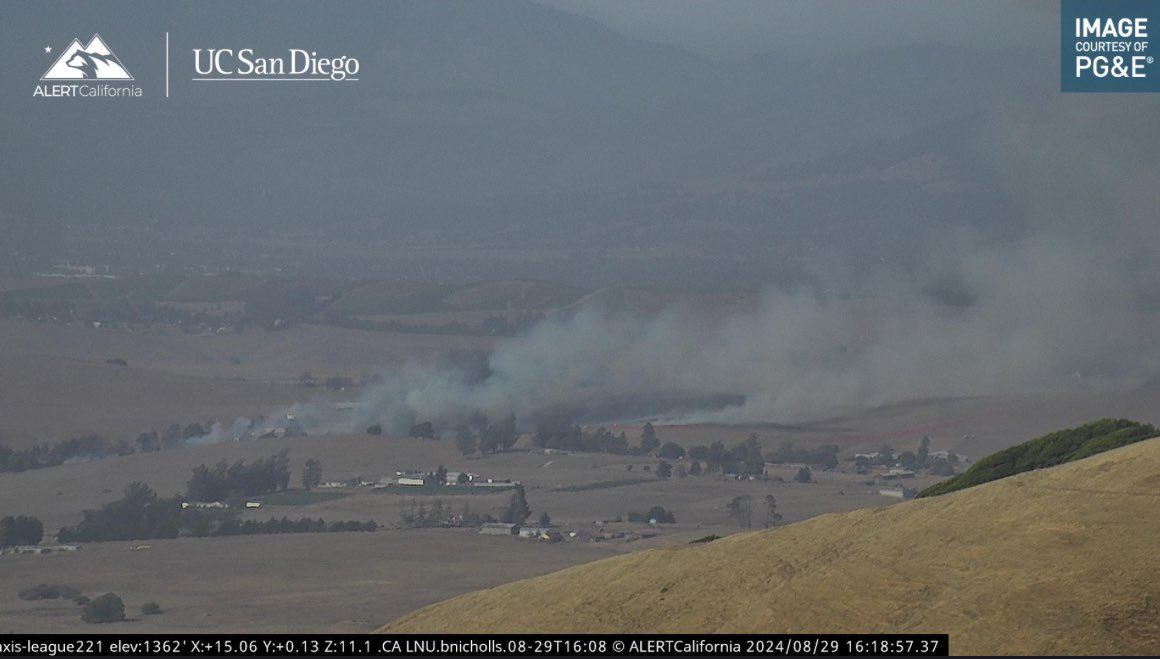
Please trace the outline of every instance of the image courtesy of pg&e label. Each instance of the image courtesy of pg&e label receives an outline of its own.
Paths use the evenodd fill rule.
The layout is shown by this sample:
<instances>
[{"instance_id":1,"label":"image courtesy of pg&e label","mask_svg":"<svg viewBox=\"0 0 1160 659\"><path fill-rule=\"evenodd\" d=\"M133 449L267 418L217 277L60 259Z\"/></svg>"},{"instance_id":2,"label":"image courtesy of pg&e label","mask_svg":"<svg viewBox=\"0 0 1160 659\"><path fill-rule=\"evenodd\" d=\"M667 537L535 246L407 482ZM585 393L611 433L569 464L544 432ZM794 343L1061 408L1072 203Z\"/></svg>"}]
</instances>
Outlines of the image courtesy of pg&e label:
<instances>
[{"instance_id":1,"label":"image courtesy of pg&e label","mask_svg":"<svg viewBox=\"0 0 1160 659\"><path fill-rule=\"evenodd\" d=\"M1156 25L1156 15L1160 13L1160 3L1156 0L1061 0L1061 92L1160 92L1160 75L1157 71L1153 49L1149 40L1151 31Z\"/></svg>"}]
</instances>

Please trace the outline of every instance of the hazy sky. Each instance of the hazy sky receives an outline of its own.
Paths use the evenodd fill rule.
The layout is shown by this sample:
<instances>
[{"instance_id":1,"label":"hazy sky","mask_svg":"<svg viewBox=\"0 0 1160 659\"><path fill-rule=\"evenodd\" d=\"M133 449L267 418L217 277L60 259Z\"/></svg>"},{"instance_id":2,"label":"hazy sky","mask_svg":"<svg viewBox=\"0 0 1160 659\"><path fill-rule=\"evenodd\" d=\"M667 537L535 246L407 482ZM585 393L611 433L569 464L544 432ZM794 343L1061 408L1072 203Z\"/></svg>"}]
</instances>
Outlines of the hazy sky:
<instances>
[{"instance_id":1,"label":"hazy sky","mask_svg":"<svg viewBox=\"0 0 1160 659\"><path fill-rule=\"evenodd\" d=\"M544 4L591 17L626 34L651 41L675 44L715 56L733 56L764 52L796 53L807 57L812 49L851 51L876 46L917 43L949 43L983 48L1028 45L1049 47L1058 36L1058 1L1048 0L541 0Z\"/></svg>"}]
</instances>

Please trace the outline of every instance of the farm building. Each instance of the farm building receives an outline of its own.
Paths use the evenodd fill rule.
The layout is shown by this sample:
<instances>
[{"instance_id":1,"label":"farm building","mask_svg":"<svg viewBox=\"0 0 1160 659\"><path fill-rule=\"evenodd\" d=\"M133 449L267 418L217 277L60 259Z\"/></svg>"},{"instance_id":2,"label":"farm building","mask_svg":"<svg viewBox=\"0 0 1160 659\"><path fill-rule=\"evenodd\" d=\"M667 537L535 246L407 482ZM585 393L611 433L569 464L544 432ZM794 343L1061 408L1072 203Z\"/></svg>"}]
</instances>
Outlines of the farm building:
<instances>
[{"instance_id":1,"label":"farm building","mask_svg":"<svg viewBox=\"0 0 1160 659\"><path fill-rule=\"evenodd\" d=\"M509 523L484 523L478 533L486 535L503 535L510 536L515 535L519 532L519 528L515 524Z\"/></svg>"}]
</instances>

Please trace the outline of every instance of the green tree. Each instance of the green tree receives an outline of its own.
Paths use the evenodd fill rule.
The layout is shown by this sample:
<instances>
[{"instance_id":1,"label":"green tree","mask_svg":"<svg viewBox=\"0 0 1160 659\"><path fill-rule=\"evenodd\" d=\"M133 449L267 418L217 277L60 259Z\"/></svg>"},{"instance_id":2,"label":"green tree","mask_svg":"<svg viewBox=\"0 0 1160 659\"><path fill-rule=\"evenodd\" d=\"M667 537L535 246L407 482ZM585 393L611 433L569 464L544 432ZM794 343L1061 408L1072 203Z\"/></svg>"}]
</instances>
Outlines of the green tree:
<instances>
[{"instance_id":1,"label":"green tree","mask_svg":"<svg viewBox=\"0 0 1160 659\"><path fill-rule=\"evenodd\" d=\"M160 606L155 602L151 601L146 603L141 606L141 610L142 614L147 615L157 615L163 612Z\"/></svg>"},{"instance_id":2,"label":"green tree","mask_svg":"<svg viewBox=\"0 0 1160 659\"><path fill-rule=\"evenodd\" d=\"M926 469L929 465L929 448L930 442L929 437L925 436L921 438L916 456L916 466L921 469Z\"/></svg>"},{"instance_id":3,"label":"green tree","mask_svg":"<svg viewBox=\"0 0 1160 659\"><path fill-rule=\"evenodd\" d=\"M899 463L902 468L912 470L916 468L918 463L916 454L908 450L903 452L899 455Z\"/></svg>"},{"instance_id":4,"label":"green tree","mask_svg":"<svg viewBox=\"0 0 1160 659\"><path fill-rule=\"evenodd\" d=\"M653 426L650 421L645 423L640 436L640 449L643 454L650 454L657 449L660 443Z\"/></svg>"},{"instance_id":5,"label":"green tree","mask_svg":"<svg viewBox=\"0 0 1160 659\"><path fill-rule=\"evenodd\" d=\"M886 466L893 464L895 460L894 451L892 447L888 444L884 444L880 448L877 454L876 464Z\"/></svg>"},{"instance_id":6,"label":"green tree","mask_svg":"<svg viewBox=\"0 0 1160 659\"><path fill-rule=\"evenodd\" d=\"M694 476L698 476L702 474L702 467L700 461L693 461L689 469L689 475Z\"/></svg>"},{"instance_id":7,"label":"green tree","mask_svg":"<svg viewBox=\"0 0 1160 659\"><path fill-rule=\"evenodd\" d=\"M657 523L672 524L676 523L675 515L670 511L660 506L652 506L644 516L645 521L649 521L656 520Z\"/></svg>"},{"instance_id":8,"label":"green tree","mask_svg":"<svg viewBox=\"0 0 1160 659\"><path fill-rule=\"evenodd\" d=\"M751 434L740 446L738 452L741 454L740 465L738 473L743 476L758 476L764 474L765 461L762 455L760 442L756 434Z\"/></svg>"},{"instance_id":9,"label":"green tree","mask_svg":"<svg viewBox=\"0 0 1160 659\"><path fill-rule=\"evenodd\" d=\"M807 467L801 467L798 471L795 476L795 481L802 483L808 483L812 482L812 471Z\"/></svg>"},{"instance_id":10,"label":"green tree","mask_svg":"<svg viewBox=\"0 0 1160 659\"><path fill-rule=\"evenodd\" d=\"M38 545L43 538L43 524L38 518L29 516L6 516L0 520L0 547L19 545Z\"/></svg>"},{"instance_id":11,"label":"green tree","mask_svg":"<svg viewBox=\"0 0 1160 659\"><path fill-rule=\"evenodd\" d=\"M383 428L381 424L376 423L370 426L366 429L366 434L373 436L381 436L383 433Z\"/></svg>"},{"instance_id":12,"label":"green tree","mask_svg":"<svg viewBox=\"0 0 1160 659\"><path fill-rule=\"evenodd\" d=\"M684 448L674 442L669 441L664 443L660 448L659 457L670 460L678 460L684 457L686 453Z\"/></svg>"},{"instance_id":13,"label":"green tree","mask_svg":"<svg viewBox=\"0 0 1160 659\"><path fill-rule=\"evenodd\" d=\"M411 426L408 435L412 438L436 440L436 434L433 425L430 421L426 421Z\"/></svg>"},{"instance_id":14,"label":"green tree","mask_svg":"<svg viewBox=\"0 0 1160 659\"><path fill-rule=\"evenodd\" d=\"M108 623L121 621L125 620L125 609L123 601L116 594L109 592L94 598L83 607L82 620L88 623Z\"/></svg>"},{"instance_id":15,"label":"green tree","mask_svg":"<svg viewBox=\"0 0 1160 659\"><path fill-rule=\"evenodd\" d=\"M322 480L322 464L316 459L312 458L305 461L302 473L302 484L305 489L310 490L318 487Z\"/></svg>"},{"instance_id":16,"label":"green tree","mask_svg":"<svg viewBox=\"0 0 1160 659\"><path fill-rule=\"evenodd\" d=\"M510 498L508 507L504 514L503 519L504 523L510 523L521 525L530 517L532 512L527 501L525 492L522 485L517 485Z\"/></svg>"},{"instance_id":17,"label":"green tree","mask_svg":"<svg viewBox=\"0 0 1160 659\"><path fill-rule=\"evenodd\" d=\"M662 460L657 464L656 473L657 477L661 479L669 479L672 475L672 467L670 463Z\"/></svg>"},{"instance_id":18,"label":"green tree","mask_svg":"<svg viewBox=\"0 0 1160 659\"><path fill-rule=\"evenodd\" d=\"M457 448L462 455L467 456L475 453L478 447L478 442L475 434L469 425L465 424L460 424L456 430L456 444Z\"/></svg>"},{"instance_id":19,"label":"green tree","mask_svg":"<svg viewBox=\"0 0 1160 659\"><path fill-rule=\"evenodd\" d=\"M549 527L552 525L552 521L548 513L544 510L539 517L538 522L539 527Z\"/></svg>"},{"instance_id":20,"label":"green tree","mask_svg":"<svg viewBox=\"0 0 1160 659\"><path fill-rule=\"evenodd\" d=\"M751 503L752 497L749 495L741 495L736 497L727 505L727 509L731 517L743 528L751 528L752 520L752 508Z\"/></svg>"},{"instance_id":21,"label":"green tree","mask_svg":"<svg viewBox=\"0 0 1160 659\"><path fill-rule=\"evenodd\" d=\"M766 521L765 526L768 528L777 524L782 519L782 515L777 512L777 503L774 495L770 494L764 497L764 501L766 508Z\"/></svg>"},{"instance_id":22,"label":"green tree","mask_svg":"<svg viewBox=\"0 0 1160 659\"><path fill-rule=\"evenodd\" d=\"M437 485L442 485L446 483L448 470L444 465L440 464L434 473L434 483Z\"/></svg>"}]
</instances>

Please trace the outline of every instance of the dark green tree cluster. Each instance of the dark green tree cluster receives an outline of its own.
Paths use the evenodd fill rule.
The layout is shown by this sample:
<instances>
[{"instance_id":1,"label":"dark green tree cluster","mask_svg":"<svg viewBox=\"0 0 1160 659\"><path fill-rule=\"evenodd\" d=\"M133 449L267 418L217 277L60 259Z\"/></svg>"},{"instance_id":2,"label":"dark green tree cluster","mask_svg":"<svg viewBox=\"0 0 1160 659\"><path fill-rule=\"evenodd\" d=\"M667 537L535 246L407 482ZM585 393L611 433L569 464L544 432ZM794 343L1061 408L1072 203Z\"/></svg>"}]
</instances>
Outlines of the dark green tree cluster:
<instances>
[{"instance_id":1,"label":"dark green tree cluster","mask_svg":"<svg viewBox=\"0 0 1160 659\"><path fill-rule=\"evenodd\" d=\"M431 421L424 421L424 422L413 424L408 431L408 435L410 438L434 440L437 439L437 434Z\"/></svg>"},{"instance_id":2,"label":"dark green tree cluster","mask_svg":"<svg viewBox=\"0 0 1160 659\"><path fill-rule=\"evenodd\" d=\"M97 597L85 604L82 615L82 621L89 623L109 623L123 621L125 617L125 609L124 604L120 597L110 592Z\"/></svg>"},{"instance_id":3,"label":"dark green tree cluster","mask_svg":"<svg viewBox=\"0 0 1160 659\"><path fill-rule=\"evenodd\" d=\"M1125 419L1104 419L1078 427L1057 431L992 454L979 460L963 473L927 488L917 495L923 497L945 494L1028 471L1050 467L1077 460L1154 437L1158 434L1154 426Z\"/></svg>"},{"instance_id":4,"label":"dark green tree cluster","mask_svg":"<svg viewBox=\"0 0 1160 659\"><path fill-rule=\"evenodd\" d=\"M24 449L13 449L7 446L0 445L0 472L19 472L57 466L71 460L99 459L113 455L124 455L134 453L133 447L125 442L113 446L100 435L92 434L62 441L51 446L39 445Z\"/></svg>"},{"instance_id":5,"label":"dark green tree cluster","mask_svg":"<svg viewBox=\"0 0 1160 659\"><path fill-rule=\"evenodd\" d=\"M286 517L264 520L242 520L239 511L231 509L213 509L183 508L181 497L161 498L144 483L136 482L127 487L123 497L96 510L84 510L82 523L72 527L63 527L57 535L61 542L91 542L172 538L181 536L206 537L265 534L372 531L378 528L374 521L337 521L328 523L321 519L302 518L294 521Z\"/></svg>"},{"instance_id":6,"label":"dark green tree cluster","mask_svg":"<svg viewBox=\"0 0 1160 659\"><path fill-rule=\"evenodd\" d=\"M837 467L839 449L838 445L824 445L813 449L801 448L795 448L791 441L785 440L774 451L767 456L769 463L780 464L799 463L831 469Z\"/></svg>"},{"instance_id":7,"label":"dark green tree cluster","mask_svg":"<svg viewBox=\"0 0 1160 659\"><path fill-rule=\"evenodd\" d=\"M321 463L317 459L312 458L305 460L302 473L302 484L304 489L309 490L316 488L321 484L323 472Z\"/></svg>"},{"instance_id":8,"label":"dark green tree cluster","mask_svg":"<svg viewBox=\"0 0 1160 659\"><path fill-rule=\"evenodd\" d=\"M23 545L38 545L43 538L44 530L42 522L38 518L29 516L6 516L0 520L0 547Z\"/></svg>"},{"instance_id":9,"label":"dark green tree cluster","mask_svg":"<svg viewBox=\"0 0 1160 659\"><path fill-rule=\"evenodd\" d=\"M676 517L672 512L658 505L651 508L647 511L643 513L636 511L630 511L627 516L628 522L639 523L648 523L655 519L657 523L664 524L676 524Z\"/></svg>"},{"instance_id":10,"label":"dark green tree cluster","mask_svg":"<svg viewBox=\"0 0 1160 659\"><path fill-rule=\"evenodd\" d=\"M741 495L733 498L726 508L731 518L742 528L748 529L752 527L752 497L749 495Z\"/></svg>"},{"instance_id":11,"label":"dark green tree cluster","mask_svg":"<svg viewBox=\"0 0 1160 659\"><path fill-rule=\"evenodd\" d=\"M246 497L269 493L286 489L289 485L290 475L288 450L284 450L248 465L243 459L229 465L224 459L212 468L204 464L194 468L192 476L187 485L187 497L194 501L221 501L231 497Z\"/></svg>"},{"instance_id":12,"label":"dark green tree cluster","mask_svg":"<svg viewBox=\"0 0 1160 659\"><path fill-rule=\"evenodd\" d=\"M62 527L58 533L58 539L62 542L127 540L157 538L176 538L180 529L181 502L176 498L161 498L146 484L138 481L127 486L121 499L111 502L96 510L85 510L81 523L72 527Z\"/></svg>"},{"instance_id":13,"label":"dark green tree cluster","mask_svg":"<svg viewBox=\"0 0 1160 659\"><path fill-rule=\"evenodd\" d=\"M586 430L564 418L559 418L545 421L538 424L532 441L537 447L561 450L596 453L629 454L630 450L627 436L622 432L615 435L604 426L591 430Z\"/></svg>"},{"instance_id":14,"label":"dark green tree cluster","mask_svg":"<svg viewBox=\"0 0 1160 659\"><path fill-rule=\"evenodd\" d=\"M525 492L522 485L517 485L514 490L510 498L508 506L501 518L502 522L521 525L531 516L532 512L527 501Z\"/></svg>"},{"instance_id":15,"label":"dark green tree cluster","mask_svg":"<svg viewBox=\"0 0 1160 659\"><path fill-rule=\"evenodd\" d=\"M687 454L696 462L704 462L709 472L718 471L734 474L742 477L755 476L763 476L765 469L765 460L761 452L761 445L756 435L750 435L747 439L727 450L721 441L712 443L709 447L701 445L692 447Z\"/></svg>"},{"instance_id":16,"label":"dark green tree cluster","mask_svg":"<svg viewBox=\"0 0 1160 659\"><path fill-rule=\"evenodd\" d=\"M295 520L285 517L262 520L249 519L241 521L236 514L226 516L214 527L203 535L189 533L198 537L207 537L315 533L364 532L372 532L378 530L378 525L375 521L343 520L328 522L321 518L303 517Z\"/></svg>"},{"instance_id":17,"label":"dark green tree cluster","mask_svg":"<svg viewBox=\"0 0 1160 659\"><path fill-rule=\"evenodd\" d=\"M659 479L670 479L673 473L672 465L668 462L663 460L659 462L655 471L656 475Z\"/></svg>"},{"instance_id":18,"label":"dark green tree cluster","mask_svg":"<svg viewBox=\"0 0 1160 659\"><path fill-rule=\"evenodd\" d=\"M172 424L162 433L151 431L141 434L132 442L121 440L114 442L96 434L90 434L61 441L51 445L38 445L23 449L16 449L0 444L0 472L20 472L58 466L71 461L91 460L178 448L190 439L206 435L212 428L213 422L200 423L195 422L184 426Z\"/></svg>"},{"instance_id":19,"label":"dark green tree cluster","mask_svg":"<svg viewBox=\"0 0 1160 659\"><path fill-rule=\"evenodd\" d=\"M508 450L518 441L519 435L517 419L514 413L497 422L490 421L486 414L477 413L470 416L467 420L456 427L456 444L459 451L464 455L470 455L474 453L487 454Z\"/></svg>"},{"instance_id":20,"label":"dark green tree cluster","mask_svg":"<svg viewBox=\"0 0 1160 659\"><path fill-rule=\"evenodd\" d=\"M446 504L440 499L435 499L429 507L427 503L410 499L400 514L400 521L402 526L406 528L444 528L470 526L477 526L483 523L496 521L492 516L473 513L466 502L457 512L450 504Z\"/></svg>"},{"instance_id":21,"label":"dark green tree cluster","mask_svg":"<svg viewBox=\"0 0 1160 659\"><path fill-rule=\"evenodd\" d=\"M640 437L639 447L641 454L649 455L660 446L660 441L657 435L654 427L650 422L646 422L642 429Z\"/></svg>"}]
</instances>

